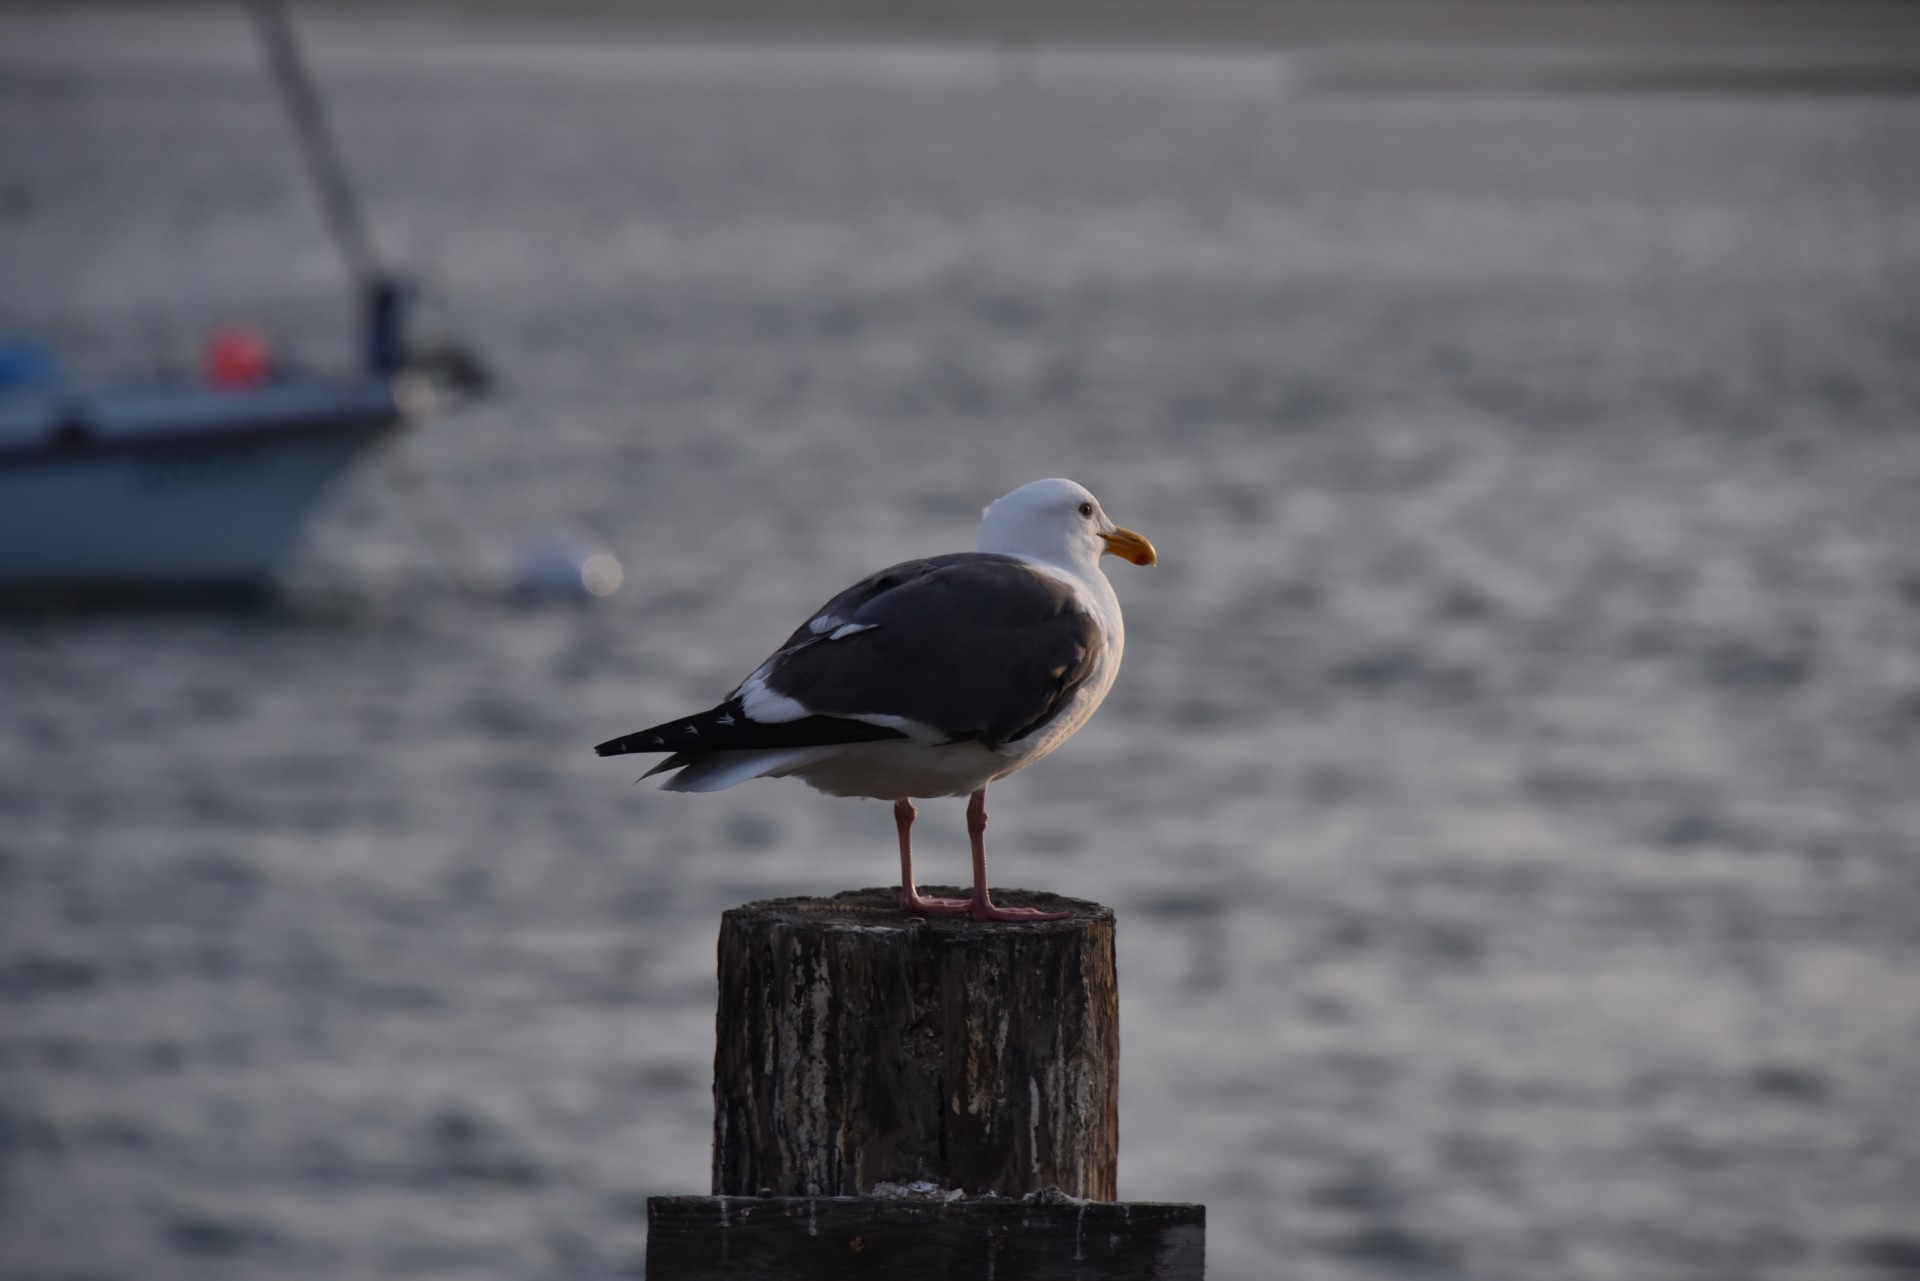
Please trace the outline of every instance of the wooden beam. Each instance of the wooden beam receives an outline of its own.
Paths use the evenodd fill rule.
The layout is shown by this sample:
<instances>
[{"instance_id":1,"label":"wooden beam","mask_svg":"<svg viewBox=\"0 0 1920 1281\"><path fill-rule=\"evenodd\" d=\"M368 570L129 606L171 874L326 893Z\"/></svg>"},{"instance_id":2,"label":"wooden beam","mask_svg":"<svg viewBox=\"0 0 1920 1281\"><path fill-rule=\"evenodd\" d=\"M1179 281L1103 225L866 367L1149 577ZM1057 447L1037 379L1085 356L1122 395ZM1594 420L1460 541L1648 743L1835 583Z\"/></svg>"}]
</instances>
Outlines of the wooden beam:
<instances>
[{"instance_id":1,"label":"wooden beam","mask_svg":"<svg viewBox=\"0 0 1920 1281\"><path fill-rule=\"evenodd\" d=\"M847 1278L899 1278L914 1281L1198 1281L1204 1276L1205 1207L1189 1204L1028 1201L994 1198L945 1201L873 1197L715 1197L650 1197L646 1273L650 1281L837 1281Z\"/></svg>"}]
</instances>

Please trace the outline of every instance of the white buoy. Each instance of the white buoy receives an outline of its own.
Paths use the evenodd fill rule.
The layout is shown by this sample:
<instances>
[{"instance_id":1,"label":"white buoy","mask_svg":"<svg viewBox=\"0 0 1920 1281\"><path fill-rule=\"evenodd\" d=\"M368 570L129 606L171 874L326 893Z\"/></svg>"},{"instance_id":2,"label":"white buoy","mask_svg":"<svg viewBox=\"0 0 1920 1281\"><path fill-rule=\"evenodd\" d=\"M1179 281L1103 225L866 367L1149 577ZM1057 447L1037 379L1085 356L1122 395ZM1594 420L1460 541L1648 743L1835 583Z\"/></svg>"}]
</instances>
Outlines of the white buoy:
<instances>
[{"instance_id":1,"label":"white buoy","mask_svg":"<svg viewBox=\"0 0 1920 1281\"><path fill-rule=\"evenodd\" d=\"M517 558L511 584L516 595L546 599L585 599L609 597L618 590L625 578L621 562L609 552L597 549L574 535L549 535L527 542Z\"/></svg>"},{"instance_id":2,"label":"white buoy","mask_svg":"<svg viewBox=\"0 0 1920 1281\"><path fill-rule=\"evenodd\" d=\"M608 597L618 590L624 580L624 571L618 559L606 552L596 552L586 558L580 567L580 580L589 593L597 597Z\"/></svg>"}]
</instances>

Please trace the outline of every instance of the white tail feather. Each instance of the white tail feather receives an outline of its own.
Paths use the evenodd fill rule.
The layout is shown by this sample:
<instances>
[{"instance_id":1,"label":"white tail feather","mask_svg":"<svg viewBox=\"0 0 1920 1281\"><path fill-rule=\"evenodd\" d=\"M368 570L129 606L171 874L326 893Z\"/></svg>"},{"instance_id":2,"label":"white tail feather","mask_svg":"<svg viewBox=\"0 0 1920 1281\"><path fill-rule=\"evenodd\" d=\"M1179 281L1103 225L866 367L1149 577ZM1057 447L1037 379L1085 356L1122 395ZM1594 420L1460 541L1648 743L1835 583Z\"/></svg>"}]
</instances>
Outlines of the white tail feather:
<instances>
[{"instance_id":1,"label":"white tail feather","mask_svg":"<svg viewBox=\"0 0 1920 1281\"><path fill-rule=\"evenodd\" d=\"M665 781L663 790L678 792L711 792L725 789L754 778L782 773L832 753L833 748L805 747L801 748L715 752L684 767Z\"/></svg>"}]
</instances>

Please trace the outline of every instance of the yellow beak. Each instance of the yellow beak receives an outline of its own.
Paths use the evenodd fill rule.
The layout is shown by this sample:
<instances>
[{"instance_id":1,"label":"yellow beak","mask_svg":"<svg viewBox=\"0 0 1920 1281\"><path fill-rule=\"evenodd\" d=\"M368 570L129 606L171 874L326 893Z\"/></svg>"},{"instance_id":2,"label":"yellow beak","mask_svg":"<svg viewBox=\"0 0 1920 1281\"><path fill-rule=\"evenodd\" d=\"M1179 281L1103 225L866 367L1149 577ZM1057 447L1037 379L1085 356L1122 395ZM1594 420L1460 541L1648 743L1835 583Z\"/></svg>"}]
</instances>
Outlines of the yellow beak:
<instances>
[{"instance_id":1,"label":"yellow beak","mask_svg":"<svg viewBox=\"0 0 1920 1281\"><path fill-rule=\"evenodd\" d=\"M1149 566L1157 564L1157 553L1150 541L1139 533L1123 528L1116 528L1112 532L1101 534L1108 552L1139 566Z\"/></svg>"}]
</instances>

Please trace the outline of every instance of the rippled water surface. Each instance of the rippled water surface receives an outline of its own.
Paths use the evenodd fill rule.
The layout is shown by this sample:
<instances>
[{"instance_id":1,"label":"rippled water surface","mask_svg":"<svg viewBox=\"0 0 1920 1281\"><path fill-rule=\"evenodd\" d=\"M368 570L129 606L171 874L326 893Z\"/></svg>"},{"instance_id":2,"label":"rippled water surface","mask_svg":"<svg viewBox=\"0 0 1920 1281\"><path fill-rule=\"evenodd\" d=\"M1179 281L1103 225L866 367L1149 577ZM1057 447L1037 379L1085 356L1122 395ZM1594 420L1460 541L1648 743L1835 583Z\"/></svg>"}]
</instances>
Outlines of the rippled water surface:
<instances>
[{"instance_id":1,"label":"rippled water surface","mask_svg":"<svg viewBox=\"0 0 1920 1281\"><path fill-rule=\"evenodd\" d=\"M1123 985L1122 1196L1206 1202L1213 1275L1225 1278L1880 1278L1920 1267L1920 329L1920 100L1870 97L1307 95L1256 56L630 44L583 34L387 26L320 22L312 48L384 246L438 284L428 326L475 342L498 366L498 396L437 418L338 492L270 609L7 614L0 633L0 1268L9 1278L604 1277L639 1271L647 1194L705 1190L716 915L741 900L886 883L893 873L888 811L767 781L716 796L661 795L590 744L713 700L821 599L884 562L966 546L983 502L1036 475L1071 474L1163 550L1157 571L1109 563L1130 622L1126 668L1101 716L1058 756L994 790L995 878L1115 904ZM56 339L87 382L185 365L208 326L246 318L310 365L344 360L349 309L285 132L239 21L85 22L12 14L0 40L0 328ZM561 532L614 550L626 587L591 608L526 604L444 581ZM927 880L965 875L960 802L923 806Z\"/></svg>"}]
</instances>

